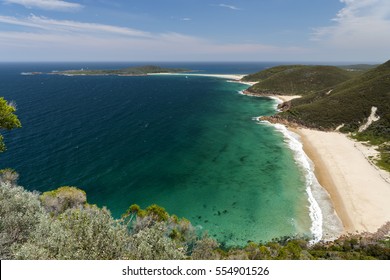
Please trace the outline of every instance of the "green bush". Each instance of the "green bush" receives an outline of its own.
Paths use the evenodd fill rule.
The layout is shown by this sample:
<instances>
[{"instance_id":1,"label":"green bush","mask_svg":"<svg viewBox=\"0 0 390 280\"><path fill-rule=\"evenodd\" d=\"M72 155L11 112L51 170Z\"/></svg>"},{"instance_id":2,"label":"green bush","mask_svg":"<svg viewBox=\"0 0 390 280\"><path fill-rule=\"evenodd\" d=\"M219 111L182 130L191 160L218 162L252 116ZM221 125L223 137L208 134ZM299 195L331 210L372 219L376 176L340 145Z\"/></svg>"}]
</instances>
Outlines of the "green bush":
<instances>
[{"instance_id":1,"label":"green bush","mask_svg":"<svg viewBox=\"0 0 390 280\"><path fill-rule=\"evenodd\" d=\"M146 227L132 236L130 244L132 254L135 259L146 260L180 260L186 258L186 254L187 248L179 245L166 235L167 231L166 224L159 222L154 224L150 227Z\"/></svg>"},{"instance_id":2,"label":"green bush","mask_svg":"<svg viewBox=\"0 0 390 280\"><path fill-rule=\"evenodd\" d=\"M52 191L44 192L40 197L41 202L44 207L48 212L53 213L57 215L64 212L66 210L72 208L77 208L81 207L85 205L87 200L85 192L75 187L65 186Z\"/></svg>"},{"instance_id":3,"label":"green bush","mask_svg":"<svg viewBox=\"0 0 390 280\"><path fill-rule=\"evenodd\" d=\"M70 194L83 194L82 199L76 199L71 195L66 197L78 203L54 203L56 215L53 215L53 209L46 204L44 208L40 203L47 203L47 200L16 185L13 171L2 172L0 184L0 259L62 259L66 260L79 259L148 259L152 260L165 259L173 260L180 259L250 259L255 260L272 259L390 259L390 222L373 234L351 235L341 237L331 242L321 242L313 245L304 239L285 237L268 242L257 244L252 242L242 248L223 249L216 241L206 235L199 239L195 229L188 220L169 215L163 208L153 205L144 210L137 206L131 206L129 213L135 217L131 222L127 219L114 219L108 210L87 204L84 193L76 188L61 188L43 196L56 198L70 190Z\"/></svg>"},{"instance_id":4,"label":"green bush","mask_svg":"<svg viewBox=\"0 0 390 280\"><path fill-rule=\"evenodd\" d=\"M46 217L41 220L38 227L32 232L30 237L26 243L14 248L15 259L56 259L67 260L78 259L82 260L119 259L124 259L131 258L132 254L129 250L130 246L130 237L125 226L112 218L108 210L94 207L83 209L69 209L57 217Z\"/></svg>"},{"instance_id":5,"label":"green bush","mask_svg":"<svg viewBox=\"0 0 390 280\"><path fill-rule=\"evenodd\" d=\"M29 192L11 182L4 181L4 177L0 182L0 259L6 259L13 258L11 247L25 242L30 238L31 234L39 224L39 221L45 216L44 211L40 204L37 193Z\"/></svg>"}]
</instances>

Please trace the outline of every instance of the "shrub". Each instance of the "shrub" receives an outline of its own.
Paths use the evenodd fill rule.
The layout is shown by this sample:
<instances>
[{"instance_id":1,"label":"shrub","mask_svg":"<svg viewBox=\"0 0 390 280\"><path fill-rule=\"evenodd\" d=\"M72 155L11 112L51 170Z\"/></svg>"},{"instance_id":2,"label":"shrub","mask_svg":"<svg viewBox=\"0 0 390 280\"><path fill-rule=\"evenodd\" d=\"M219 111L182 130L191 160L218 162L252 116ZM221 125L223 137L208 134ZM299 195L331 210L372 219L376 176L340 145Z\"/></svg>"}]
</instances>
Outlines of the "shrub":
<instances>
[{"instance_id":1,"label":"shrub","mask_svg":"<svg viewBox=\"0 0 390 280\"><path fill-rule=\"evenodd\" d=\"M140 231L132 236L130 244L131 248L132 255L135 259L146 260L176 260L185 259L186 257L185 253L187 249L186 247L180 247L171 239L166 235L167 229L165 224L161 222L156 223L150 227L145 228Z\"/></svg>"},{"instance_id":2,"label":"shrub","mask_svg":"<svg viewBox=\"0 0 390 280\"><path fill-rule=\"evenodd\" d=\"M218 259L219 255L216 251L216 250L219 246L219 245L216 240L213 239L207 236L204 236L203 238L197 241L196 242L191 255L192 259L197 260L209 260Z\"/></svg>"},{"instance_id":3,"label":"shrub","mask_svg":"<svg viewBox=\"0 0 390 280\"><path fill-rule=\"evenodd\" d=\"M31 233L39 223L39 221L44 214L44 211L40 204L37 194L26 191L22 187L15 185L12 181L4 181L4 177L0 182L0 259L7 259L12 258L11 246L24 243L29 238Z\"/></svg>"},{"instance_id":4,"label":"shrub","mask_svg":"<svg viewBox=\"0 0 390 280\"><path fill-rule=\"evenodd\" d=\"M45 209L49 212L53 213L57 215L64 212L66 210L72 208L77 208L85 205L86 201L87 201L85 192L75 187L64 186L52 191L44 192L40 197L41 202Z\"/></svg>"},{"instance_id":5,"label":"shrub","mask_svg":"<svg viewBox=\"0 0 390 280\"><path fill-rule=\"evenodd\" d=\"M108 210L104 208L91 207L84 209L69 209L57 217L50 217L41 219L39 226L31 235L27 243L14 248L15 258L20 259L80 259L84 260L93 259L97 260L102 259L126 259L130 257L129 246L130 239L126 227L112 218Z\"/></svg>"}]
</instances>

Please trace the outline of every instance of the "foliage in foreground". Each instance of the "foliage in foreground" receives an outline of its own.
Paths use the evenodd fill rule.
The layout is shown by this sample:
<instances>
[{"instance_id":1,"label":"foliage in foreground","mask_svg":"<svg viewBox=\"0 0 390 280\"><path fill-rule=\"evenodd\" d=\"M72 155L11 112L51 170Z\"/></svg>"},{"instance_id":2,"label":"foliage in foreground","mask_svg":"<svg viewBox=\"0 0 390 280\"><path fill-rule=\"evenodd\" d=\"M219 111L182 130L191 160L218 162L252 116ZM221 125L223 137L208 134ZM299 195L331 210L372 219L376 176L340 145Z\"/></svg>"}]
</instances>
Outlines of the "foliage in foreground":
<instances>
[{"instance_id":1,"label":"foliage in foreground","mask_svg":"<svg viewBox=\"0 0 390 280\"><path fill-rule=\"evenodd\" d=\"M15 105L11 103L9 103L2 97L0 97L0 129L4 129L9 130L16 128L21 127L21 124L19 120L15 114L14 114L16 110ZM0 133L0 152L4 152L6 148L5 145L3 141L3 137Z\"/></svg>"},{"instance_id":2,"label":"foliage in foreground","mask_svg":"<svg viewBox=\"0 0 390 280\"><path fill-rule=\"evenodd\" d=\"M217 241L205 235L200 236L189 221L169 214L156 204L142 210L138 205L131 205L121 219L114 219L107 209L88 204L84 192L74 187L64 187L40 195L34 192L30 192L17 185L17 174L11 170L3 170L0 174L0 259L171 259L241 259L245 260L270 259L390 259L390 222L373 234L348 235L331 242L322 242L312 245L306 240L285 238L260 244L250 243L240 248L222 249Z\"/></svg>"}]
</instances>

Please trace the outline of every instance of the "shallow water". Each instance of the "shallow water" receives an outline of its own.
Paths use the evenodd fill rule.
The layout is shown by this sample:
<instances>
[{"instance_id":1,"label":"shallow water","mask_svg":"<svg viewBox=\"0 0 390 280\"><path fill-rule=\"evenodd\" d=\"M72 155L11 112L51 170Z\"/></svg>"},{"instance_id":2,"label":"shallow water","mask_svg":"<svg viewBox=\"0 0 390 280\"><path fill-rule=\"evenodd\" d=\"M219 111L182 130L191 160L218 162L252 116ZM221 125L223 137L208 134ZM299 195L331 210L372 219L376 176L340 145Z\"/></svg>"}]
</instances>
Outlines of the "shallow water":
<instances>
[{"instance_id":1,"label":"shallow water","mask_svg":"<svg viewBox=\"0 0 390 280\"><path fill-rule=\"evenodd\" d=\"M275 100L245 96L238 93L247 86L212 77L176 76L121 77L110 76L90 77L70 77L51 75L21 76L19 72L40 70L39 64L26 70L24 65L2 66L0 95L17 103L18 113L24 128L5 133L8 151L0 156L0 168L12 167L21 174L20 184L31 190L45 191L64 185L78 186L87 192L89 202L107 206L117 218L132 204L136 203L144 207L154 203L164 207L171 213L190 219L193 224L207 231L225 245L241 245L250 240L254 241L267 240L285 235L310 234L311 223L304 171L297 163L282 134L269 125L260 124L252 118L261 115L269 115L275 113ZM55 70L61 65L45 65L40 68Z\"/></svg>"}]
</instances>

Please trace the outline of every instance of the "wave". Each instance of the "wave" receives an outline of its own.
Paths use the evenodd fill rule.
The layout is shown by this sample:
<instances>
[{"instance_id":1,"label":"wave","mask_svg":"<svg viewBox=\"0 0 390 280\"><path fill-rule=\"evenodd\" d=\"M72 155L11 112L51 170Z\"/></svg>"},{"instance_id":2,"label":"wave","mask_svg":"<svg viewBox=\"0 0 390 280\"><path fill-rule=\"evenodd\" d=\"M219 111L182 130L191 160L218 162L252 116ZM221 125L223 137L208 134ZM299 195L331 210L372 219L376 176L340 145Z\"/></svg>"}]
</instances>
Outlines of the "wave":
<instances>
[{"instance_id":1,"label":"wave","mask_svg":"<svg viewBox=\"0 0 390 280\"><path fill-rule=\"evenodd\" d=\"M312 221L311 229L310 229L313 235L313 242L318 242L322 239L323 235L323 217L321 209L318 203L313 195L312 189L314 186L316 179L313 168L310 162L310 160L304 152L302 143L300 142L292 132L288 131L284 125L278 124L272 125L279 131L283 134L287 141L289 147L294 153L295 159L304 170L305 171L306 187L306 192L308 196L309 205L309 214Z\"/></svg>"},{"instance_id":2,"label":"wave","mask_svg":"<svg viewBox=\"0 0 390 280\"><path fill-rule=\"evenodd\" d=\"M311 243L315 243L321 240L331 240L339 236L343 229L342 224L335 211L330 200L330 196L326 191L319 183L314 173L314 166L312 162L303 150L303 145L300 141L299 135L296 134L290 131L282 124L272 124L266 121L261 121L261 123L266 123L273 126L277 130L283 134L289 147L294 153L294 157L299 166L304 170L306 186L306 191L309 203L309 215L312 222L310 230L312 234L312 238ZM255 118L254 119L259 120L259 118Z\"/></svg>"}]
</instances>

